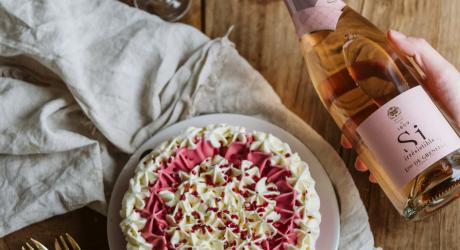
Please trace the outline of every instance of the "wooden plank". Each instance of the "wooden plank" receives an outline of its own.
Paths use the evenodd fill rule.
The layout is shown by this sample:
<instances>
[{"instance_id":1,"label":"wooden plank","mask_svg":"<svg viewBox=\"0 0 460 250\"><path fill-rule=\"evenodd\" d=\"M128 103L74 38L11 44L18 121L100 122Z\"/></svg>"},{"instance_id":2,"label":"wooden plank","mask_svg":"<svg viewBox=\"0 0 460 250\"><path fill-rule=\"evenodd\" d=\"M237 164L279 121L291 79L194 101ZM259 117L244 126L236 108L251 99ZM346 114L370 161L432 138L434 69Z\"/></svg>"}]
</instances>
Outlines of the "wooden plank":
<instances>
[{"instance_id":1,"label":"wooden plank","mask_svg":"<svg viewBox=\"0 0 460 250\"><path fill-rule=\"evenodd\" d=\"M460 48L459 44L460 38L460 20L458 17L458 12L460 9L460 1L442 0L439 4L439 14L435 20L436 17L430 18L431 22L436 22L439 24L433 27L433 31L429 32L432 34L433 38L429 40L438 51L459 69L460 67ZM423 31L418 30L414 35L423 36ZM434 4L430 4L430 8L434 8L437 4L432 3ZM423 15L418 18L423 19Z\"/></svg>"},{"instance_id":2,"label":"wooden plank","mask_svg":"<svg viewBox=\"0 0 460 250\"><path fill-rule=\"evenodd\" d=\"M439 1L440 6L439 15L436 20L434 16L431 21L437 21L439 29L431 32L437 35L436 39L430 40L436 49L437 48L458 70L460 67L460 47L458 44L460 37L459 26L460 28L460 20L458 17L458 11L460 8L460 1L442 0L444 1ZM458 211L460 211L460 201L457 200L443 210L439 216L440 218L439 232L440 242L440 249L460 249L458 242L458 235L460 235L460 218L458 215ZM414 35L423 36L421 31Z\"/></svg>"},{"instance_id":3,"label":"wooden plank","mask_svg":"<svg viewBox=\"0 0 460 250\"><path fill-rule=\"evenodd\" d=\"M203 25L203 21L204 21L202 13L203 5L203 0L191 0L192 4L191 8L189 12L180 22L191 25L200 30L202 30Z\"/></svg>"},{"instance_id":4,"label":"wooden plank","mask_svg":"<svg viewBox=\"0 0 460 250\"><path fill-rule=\"evenodd\" d=\"M202 2L204 0L191 0L191 6L190 10L186 15L186 16L181 19L180 22L183 23L191 25L200 30L202 30L202 20L203 22L202 7L203 7ZM130 6L134 6L134 0L118 0Z\"/></svg>"},{"instance_id":5,"label":"wooden plank","mask_svg":"<svg viewBox=\"0 0 460 250\"><path fill-rule=\"evenodd\" d=\"M0 238L0 250L8 250L10 249L7 244L4 238Z\"/></svg>"}]
</instances>

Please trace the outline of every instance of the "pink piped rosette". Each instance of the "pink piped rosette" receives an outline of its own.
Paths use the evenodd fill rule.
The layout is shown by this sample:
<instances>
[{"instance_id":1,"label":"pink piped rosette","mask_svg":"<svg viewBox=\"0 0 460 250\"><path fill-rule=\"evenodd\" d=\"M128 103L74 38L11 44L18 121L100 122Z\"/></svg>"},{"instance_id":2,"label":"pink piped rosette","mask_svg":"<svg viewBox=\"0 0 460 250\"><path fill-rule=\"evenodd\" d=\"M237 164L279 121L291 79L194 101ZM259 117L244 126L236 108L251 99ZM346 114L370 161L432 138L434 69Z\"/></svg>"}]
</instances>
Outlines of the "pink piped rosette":
<instances>
[{"instance_id":1,"label":"pink piped rosette","mask_svg":"<svg viewBox=\"0 0 460 250\"><path fill-rule=\"evenodd\" d=\"M248 133L244 128L221 124L208 126L204 128L190 128L174 139L163 143L142 159L137 168L123 200L121 215L123 220L120 225L127 241L127 249L243 249L248 250L289 249L312 250L319 235L320 214L319 209L320 200L314 188L315 182L311 177L307 164L301 160L296 153L292 153L289 146L270 134L259 132Z\"/></svg>"}]
</instances>

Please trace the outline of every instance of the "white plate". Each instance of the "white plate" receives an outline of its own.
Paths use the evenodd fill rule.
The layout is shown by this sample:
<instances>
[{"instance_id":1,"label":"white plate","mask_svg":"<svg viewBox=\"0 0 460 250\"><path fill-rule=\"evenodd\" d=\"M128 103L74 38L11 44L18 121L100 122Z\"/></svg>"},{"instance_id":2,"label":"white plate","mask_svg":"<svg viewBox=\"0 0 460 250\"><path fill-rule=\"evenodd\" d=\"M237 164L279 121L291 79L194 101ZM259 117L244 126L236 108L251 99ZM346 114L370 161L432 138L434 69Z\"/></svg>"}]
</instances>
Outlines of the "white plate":
<instances>
[{"instance_id":1,"label":"white plate","mask_svg":"<svg viewBox=\"0 0 460 250\"><path fill-rule=\"evenodd\" d=\"M318 250L336 250L338 247L340 226L338 202L331 183L326 173L318 160L309 149L296 138L282 129L268 122L251 117L241 115L229 114L213 114L197 117L183 121L173 125L159 132L141 146L131 157L120 174L114 187L111 200L109 206L107 228L109 246L111 250L121 250L126 249L126 242L119 226L121 219L119 212L121 208L122 198L128 187L128 182L133 175L141 154L146 150L154 148L158 144L175 136L185 129L191 126L199 127L203 127L209 124L224 123L230 125L246 127L249 133L254 130L270 133L274 135L290 145L292 150L300 155L303 161L308 163L312 176L316 182L316 189L319 195L321 203L320 210L322 217L322 221L320 225L321 232L316 246Z\"/></svg>"}]
</instances>

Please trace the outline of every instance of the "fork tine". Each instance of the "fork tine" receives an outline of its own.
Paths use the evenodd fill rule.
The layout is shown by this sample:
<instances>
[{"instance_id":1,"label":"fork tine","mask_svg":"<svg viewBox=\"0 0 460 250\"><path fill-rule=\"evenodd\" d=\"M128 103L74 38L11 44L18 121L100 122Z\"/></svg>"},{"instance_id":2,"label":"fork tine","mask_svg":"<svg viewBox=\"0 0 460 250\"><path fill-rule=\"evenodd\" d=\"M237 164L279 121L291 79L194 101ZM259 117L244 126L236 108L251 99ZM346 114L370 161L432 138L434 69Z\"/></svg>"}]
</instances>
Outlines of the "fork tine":
<instances>
[{"instance_id":1,"label":"fork tine","mask_svg":"<svg viewBox=\"0 0 460 250\"><path fill-rule=\"evenodd\" d=\"M45 246L38 241L32 238L30 238L30 242L26 242L25 245L21 246L21 250L48 250Z\"/></svg>"},{"instance_id":2,"label":"fork tine","mask_svg":"<svg viewBox=\"0 0 460 250\"><path fill-rule=\"evenodd\" d=\"M54 244L55 250L62 250L62 249L59 244L57 237L54 242Z\"/></svg>"},{"instance_id":3,"label":"fork tine","mask_svg":"<svg viewBox=\"0 0 460 250\"><path fill-rule=\"evenodd\" d=\"M71 246L73 250L81 250L81 249L75 240L67 233L65 233L67 239L70 243Z\"/></svg>"},{"instance_id":4,"label":"fork tine","mask_svg":"<svg viewBox=\"0 0 460 250\"><path fill-rule=\"evenodd\" d=\"M67 245L67 244L62 235L60 236L59 237L60 241L62 245L64 248L64 250L70 250Z\"/></svg>"},{"instance_id":5,"label":"fork tine","mask_svg":"<svg viewBox=\"0 0 460 250\"><path fill-rule=\"evenodd\" d=\"M27 246L29 250L34 250L34 248L27 242L26 241L26 246Z\"/></svg>"},{"instance_id":6,"label":"fork tine","mask_svg":"<svg viewBox=\"0 0 460 250\"><path fill-rule=\"evenodd\" d=\"M47 250L47 248L38 241L32 238L29 239L34 243L34 245L38 248L36 249L43 250Z\"/></svg>"}]
</instances>

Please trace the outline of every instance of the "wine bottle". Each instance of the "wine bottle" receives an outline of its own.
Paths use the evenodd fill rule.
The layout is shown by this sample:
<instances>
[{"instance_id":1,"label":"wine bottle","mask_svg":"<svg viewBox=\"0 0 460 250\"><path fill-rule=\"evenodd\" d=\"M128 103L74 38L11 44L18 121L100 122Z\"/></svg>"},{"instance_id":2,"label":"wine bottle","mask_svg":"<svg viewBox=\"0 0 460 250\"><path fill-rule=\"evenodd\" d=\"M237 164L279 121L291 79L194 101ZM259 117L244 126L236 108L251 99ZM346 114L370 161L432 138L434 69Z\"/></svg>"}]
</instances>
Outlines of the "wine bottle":
<instances>
[{"instance_id":1,"label":"wine bottle","mask_svg":"<svg viewBox=\"0 0 460 250\"><path fill-rule=\"evenodd\" d=\"M379 184L398 211L407 219L416 220L423 218L460 196L460 138L454 129L421 84L422 77L413 61L400 53L389 44L384 33L340 0L285 0L296 28L302 50L312 82L322 102L344 134L353 145L359 156L367 165Z\"/></svg>"}]
</instances>

